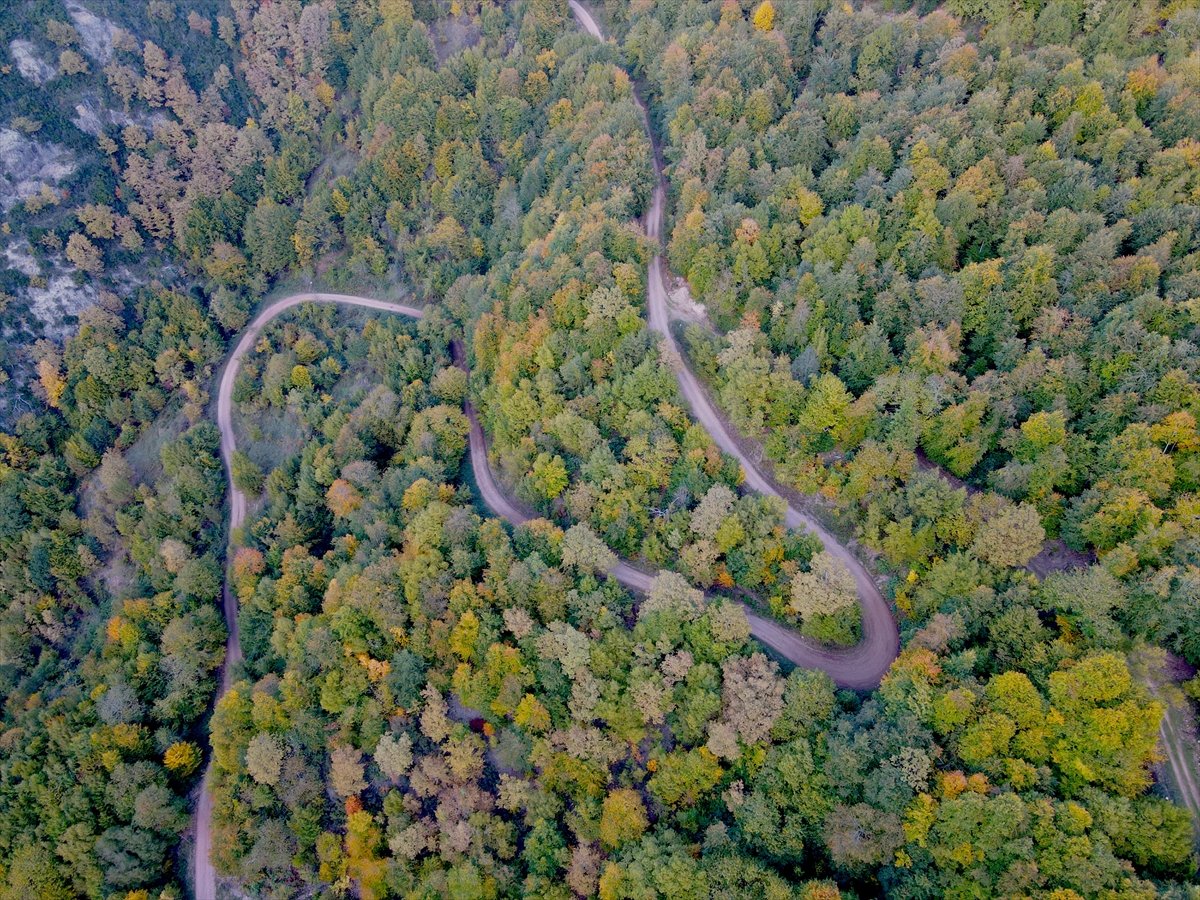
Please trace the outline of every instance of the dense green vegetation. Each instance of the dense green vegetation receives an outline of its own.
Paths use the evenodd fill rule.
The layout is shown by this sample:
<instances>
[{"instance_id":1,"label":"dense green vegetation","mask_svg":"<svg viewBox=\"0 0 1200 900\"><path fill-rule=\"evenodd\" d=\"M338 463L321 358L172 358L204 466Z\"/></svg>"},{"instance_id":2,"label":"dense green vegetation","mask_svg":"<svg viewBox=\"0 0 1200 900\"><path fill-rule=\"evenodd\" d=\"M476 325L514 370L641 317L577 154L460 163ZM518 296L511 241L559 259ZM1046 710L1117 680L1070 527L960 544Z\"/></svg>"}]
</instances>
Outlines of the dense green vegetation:
<instances>
[{"instance_id":1,"label":"dense green vegetation","mask_svg":"<svg viewBox=\"0 0 1200 900\"><path fill-rule=\"evenodd\" d=\"M63 391L56 401L60 413L24 417L6 438L0 485L4 507L0 572L6 604L2 616L4 712L3 785L0 789L0 846L6 859L6 891L39 896L97 895L159 882L170 869L169 854L187 820L186 794L201 763L202 725L223 655L224 627L217 604L223 579L223 482L215 427L200 422L165 443L152 462L155 478L141 480L117 448L97 451L152 418L176 387L165 373L156 376L153 358L170 358L189 348L196 363L210 362L220 345L202 310L184 296L160 289L145 292L118 313L98 307L85 313L80 330L62 351ZM96 350L120 344L127 354L124 364Z\"/></svg>"},{"instance_id":2,"label":"dense green vegetation","mask_svg":"<svg viewBox=\"0 0 1200 900\"><path fill-rule=\"evenodd\" d=\"M38 406L0 434L0 897L176 897L187 891L179 844L205 755L212 754L216 867L251 896L692 897L1190 896L1196 871L1189 815L1150 790L1160 709L1124 658L1143 639L1200 662L1196 593L1197 391L1200 10L1191 2L764 3L675 0L595 5L616 41L602 45L578 31L564 3L245 2L190 9L157 0L119 22L108 63L97 63L65 5L42 0L14 19L56 71L39 103L12 69L0 75L4 115L44 123L32 132L102 156L62 193L15 208L9 224L46 264L62 255L99 294L70 339L30 351ZM854 588L813 538L786 529L781 503L742 491L740 470L690 418L644 315L653 155L627 71L642 83L670 176L668 259L708 314L682 330L691 360L740 432L761 441L781 483L809 494L872 554L895 600L904 648L877 692L839 692L822 672L781 670L750 638L740 599L765 608L819 641L853 645L859 634ZM304 307L270 326L244 361L234 389L239 445L232 476L251 501L245 528L227 536L218 436L208 419L214 366L267 292L307 281L384 295L402 284L430 308L421 323ZM477 506L465 463L468 397L480 411L498 477L539 517L515 529ZM224 570L238 599L244 663L208 721L225 634L218 607ZM83 90L130 114L87 147L66 122ZM663 573L643 598L602 575L618 555ZM1086 564L1072 571L1027 570L1046 537L1064 539ZM162 259L158 281L130 288L118 271ZM463 340L471 375L451 363L450 341Z\"/></svg>"},{"instance_id":3,"label":"dense green vegetation","mask_svg":"<svg viewBox=\"0 0 1200 900\"><path fill-rule=\"evenodd\" d=\"M708 604L678 576L664 575L641 604L594 571L599 544L588 528L536 520L512 532L472 510L468 493L451 482L465 451L466 420L454 407L462 388L433 326L414 338L409 327L374 323L344 334L325 315L283 328L260 346L265 371L332 373L338 384L245 385L252 403L286 407L305 430L305 450L267 476L264 505L232 563L251 675L222 700L213 724L224 867L267 894L290 895L306 882L350 880L364 896L447 893L698 897L749 890L787 893L787 878L880 876L899 891L951 893L980 878L971 858L987 851L995 888L1049 886L1145 892L1126 859L1159 877L1190 872L1191 832L1186 813L1142 794L1159 715L1116 654L1097 652L1046 657L1028 672L936 659L933 634L924 634L865 705L840 705L826 676L799 670L786 677L750 643L744 615L733 603ZM814 881L803 889L814 897L830 888Z\"/></svg>"},{"instance_id":4,"label":"dense green vegetation","mask_svg":"<svg viewBox=\"0 0 1200 900\"><path fill-rule=\"evenodd\" d=\"M692 325L688 344L738 429L762 437L782 479L831 498L889 565L923 575L953 566L963 552L986 564L1024 565L1038 549L1038 527L1102 558L1117 579L1104 614L1200 663L1193 572L1197 397L1192 306L1196 294L1200 103L1190 84L1200 19L1194 5L1050 2L1019 5L950 3L947 10L986 18L977 40L943 10L920 16L848 5L784 11L756 23L733 4L721 5L719 19L685 3L608 9L624 31L621 44L647 83L670 168L674 218L669 257L721 333ZM944 485L918 463L921 453L953 475L1022 503L1015 508ZM916 625L939 607L904 595L897 600Z\"/></svg>"}]
</instances>

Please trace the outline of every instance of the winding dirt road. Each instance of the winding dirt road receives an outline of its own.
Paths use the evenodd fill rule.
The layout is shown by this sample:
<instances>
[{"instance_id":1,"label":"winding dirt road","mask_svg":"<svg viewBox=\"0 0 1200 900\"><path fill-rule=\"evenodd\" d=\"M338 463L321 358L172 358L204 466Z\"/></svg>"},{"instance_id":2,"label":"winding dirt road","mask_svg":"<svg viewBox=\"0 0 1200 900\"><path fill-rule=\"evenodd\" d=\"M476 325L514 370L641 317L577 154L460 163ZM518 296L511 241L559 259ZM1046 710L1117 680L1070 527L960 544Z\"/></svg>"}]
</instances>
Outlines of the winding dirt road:
<instances>
[{"instance_id":1,"label":"winding dirt road","mask_svg":"<svg viewBox=\"0 0 1200 900\"><path fill-rule=\"evenodd\" d=\"M792 528L802 528L816 535L827 552L843 563L854 576L862 609L862 639L857 646L844 650L825 648L803 639L775 621L749 614L753 635L797 665L823 669L842 687L861 689L875 687L899 651L898 631L888 603L860 560L810 516L792 506L778 488L746 454L700 382L684 361L670 329L671 315L668 302L666 262L660 252L651 261L648 278L648 318L651 329L660 334L669 353L681 393L697 422L704 426L719 447L740 462L747 487L761 494L778 497L786 503L786 524ZM654 151L656 183L644 224L648 236L661 246L666 190L664 167L644 103L635 88L634 95ZM576 0L569 0L570 9L584 30L599 40L606 39L589 11Z\"/></svg>"},{"instance_id":2,"label":"winding dirt road","mask_svg":"<svg viewBox=\"0 0 1200 900\"><path fill-rule=\"evenodd\" d=\"M898 633L887 602L861 562L811 517L787 504L786 521L789 527L806 529L817 535L828 552L844 563L854 576L862 606L863 640L847 650L822 647L804 639L780 623L746 610L752 635L797 666L822 669L842 688L873 689L899 651ZM326 293L300 293L278 300L263 309L246 329L229 358L219 384L216 413L230 497L230 535L243 524L247 507L245 495L232 484L231 465L236 446L232 414L232 391L241 361L256 342L263 328L282 312L306 302L354 306L418 318L424 314L418 307L361 296ZM670 353L681 393L697 421L707 429L718 446L741 463L746 485L757 492L786 499L741 448L693 372L683 362L669 327L665 263L660 253L653 258L649 270L648 306L650 328L661 335ZM489 464L486 440L473 407L468 403L465 408L470 423L469 448L473 475L484 503L496 514L517 525L530 519L530 513L511 499L498 485ZM216 874L211 862L212 837L211 762L202 782L197 808L194 853L195 892L198 900L216 900ZM229 634L218 699L230 688L232 667L242 659L237 620L237 601L226 581L222 604ZM645 221L646 233L660 245L665 198L665 179L661 157L655 144L656 187ZM631 590L647 593L655 576L622 560L608 573ZM584 30L602 41L604 36L590 13L575 0L568 5ZM646 108L635 92L635 99L644 117L648 137L654 143Z\"/></svg>"},{"instance_id":3,"label":"winding dirt road","mask_svg":"<svg viewBox=\"0 0 1200 900\"><path fill-rule=\"evenodd\" d=\"M422 317L423 311L417 307L358 296L324 293L300 293L283 298L264 308L248 326L229 357L219 382L216 411L223 460L226 470L230 509L229 536L244 523L247 504L245 495L233 483L231 466L236 444L232 415L232 392L241 361L254 345L265 326L282 312L303 303L320 303L357 306L418 318ZM211 830L212 804L210 787L212 766L211 761L202 781L197 807L193 868L196 900L216 900L216 874L211 862L212 836ZM233 668L242 658L237 617L237 601L226 579L223 591L223 610L228 634L225 657L217 701L230 689Z\"/></svg>"}]
</instances>

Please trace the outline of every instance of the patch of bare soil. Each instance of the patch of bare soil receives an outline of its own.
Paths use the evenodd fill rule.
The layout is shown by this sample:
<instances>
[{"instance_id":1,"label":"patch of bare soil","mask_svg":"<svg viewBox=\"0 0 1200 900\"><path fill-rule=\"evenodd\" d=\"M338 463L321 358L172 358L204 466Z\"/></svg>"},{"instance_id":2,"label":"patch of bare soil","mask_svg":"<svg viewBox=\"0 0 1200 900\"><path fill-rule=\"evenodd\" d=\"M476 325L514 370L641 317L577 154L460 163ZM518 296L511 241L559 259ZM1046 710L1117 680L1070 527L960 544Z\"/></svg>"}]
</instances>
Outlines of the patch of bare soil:
<instances>
[{"instance_id":1,"label":"patch of bare soil","mask_svg":"<svg viewBox=\"0 0 1200 900\"><path fill-rule=\"evenodd\" d=\"M682 278L671 275L668 291L668 303L673 319L689 322L695 322L709 324L706 307L692 297L688 283Z\"/></svg>"},{"instance_id":2,"label":"patch of bare soil","mask_svg":"<svg viewBox=\"0 0 1200 900\"><path fill-rule=\"evenodd\" d=\"M40 86L54 77L56 73L56 68L38 55L36 46L30 40L16 39L9 43L9 51L16 64L18 74L36 86Z\"/></svg>"},{"instance_id":3,"label":"patch of bare soil","mask_svg":"<svg viewBox=\"0 0 1200 900\"><path fill-rule=\"evenodd\" d=\"M42 143L11 128L0 128L0 210L7 212L19 203L40 193L43 189L52 190L76 171L77 163L71 151L65 147L54 143Z\"/></svg>"},{"instance_id":4,"label":"patch of bare soil","mask_svg":"<svg viewBox=\"0 0 1200 900\"><path fill-rule=\"evenodd\" d=\"M97 15L78 0L67 0L65 5L69 16L80 36L80 44L85 54L94 61L102 66L111 61L113 54L113 41L117 27L111 20Z\"/></svg>"},{"instance_id":5,"label":"patch of bare soil","mask_svg":"<svg viewBox=\"0 0 1200 900\"><path fill-rule=\"evenodd\" d=\"M475 45L481 39L481 31L477 23L469 16L461 15L456 17L445 17L438 19L432 30L434 48L439 64L444 62L459 52Z\"/></svg>"},{"instance_id":6,"label":"patch of bare soil","mask_svg":"<svg viewBox=\"0 0 1200 900\"><path fill-rule=\"evenodd\" d=\"M1042 549L1025 567L1042 579L1053 573L1087 567L1096 561L1092 554L1072 549L1059 539L1049 539L1044 542Z\"/></svg>"}]
</instances>

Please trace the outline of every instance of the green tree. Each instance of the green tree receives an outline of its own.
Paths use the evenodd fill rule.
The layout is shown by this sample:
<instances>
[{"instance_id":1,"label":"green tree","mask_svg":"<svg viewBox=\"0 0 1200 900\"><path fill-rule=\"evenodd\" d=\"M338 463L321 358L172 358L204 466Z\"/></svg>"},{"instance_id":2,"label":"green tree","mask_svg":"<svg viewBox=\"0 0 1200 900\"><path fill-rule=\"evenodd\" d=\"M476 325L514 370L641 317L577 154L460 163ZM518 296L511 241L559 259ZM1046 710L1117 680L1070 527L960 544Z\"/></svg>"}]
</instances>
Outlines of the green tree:
<instances>
[{"instance_id":1,"label":"green tree","mask_svg":"<svg viewBox=\"0 0 1200 900\"><path fill-rule=\"evenodd\" d=\"M1006 507L981 524L971 547L972 552L982 560L993 565L1008 567L1018 567L1026 565L1041 549L1045 534L1036 508L1025 503Z\"/></svg>"},{"instance_id":2,"label":"green tree","mask_svg":"<svg viewBox=\"0 0 1200 900\"><path fill-rule=\"evenodd\" d=\"M285 752L283 745L277 736L267 733L259 733L252 738L246 748L246 769L253 779L262 784L274 786L279 784Z\"/></svg>"},{"instance_id":3,"label":"green tree","mask_svg":"<svg viewBox=\"0 0 1200 900\"><path fill-rule=\"evenodd\" d=\"M231 459L231 466L233 482L237 489L251 496L257 496L262 490L265 481L265 477L261 469L247 454L242 451L235 450Z\"/></svg>"}]
</instances>

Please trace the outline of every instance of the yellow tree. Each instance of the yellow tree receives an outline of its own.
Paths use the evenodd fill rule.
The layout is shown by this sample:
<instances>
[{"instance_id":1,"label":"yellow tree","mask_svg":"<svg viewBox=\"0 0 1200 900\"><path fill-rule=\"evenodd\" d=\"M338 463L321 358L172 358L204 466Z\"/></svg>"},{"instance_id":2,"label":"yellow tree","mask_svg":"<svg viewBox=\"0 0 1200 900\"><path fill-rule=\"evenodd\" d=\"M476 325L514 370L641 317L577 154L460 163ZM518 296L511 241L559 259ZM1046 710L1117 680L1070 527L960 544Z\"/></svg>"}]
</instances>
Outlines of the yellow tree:
<instances>
[{"instance_id":1,"label":"yellow tree","mask_svg":"<svg viewBox=\"0 0 1200 900\"><path fill-rule=\"evenodd\" d=\"M45 393L47 402L52 408L60 408L61 398L64 392L66 384L55 358L49 356L45 356L37 361L37 370L40 383Z\"/></svg>"},{"instance_id":2,"label":"yellow tree","mask_svg":"<svg viewBox=\"0 0 1200 900\"><path fill-rule=\"evenodd\" d=\"M164 755L164 766L172 773L182 778L188 777L197 770L201 761L200 749L194 743L183 741L174 743L168 747Z\"/></svg>"},{"instance_id":3,"label":"yellow tree","mask_svg":"<svg viewBox=\"0 0 1200 900\"><path fill-rule=\"evenodd\" d=\"M764 32L768 32L772 30L775 19L775 10L773 4L768 0L763 0L763 2L758 6L753 15L753 23L756 29Z\"/></svg>"},{"instance_id":4,"label":"yellow tree","mask_svg":"<svg viewBox=\"0 0 1200 900\"><path fill-rule=\"evenodd\" d=\"M526 693L517 706L514 715L514 722L527 730L542 732L550 728L551 722L550 716L544 705L534 695Z\"/></svg>"},{"instance_id":5,"label":"yellow tree","mask_svg":"<svg viewBox=\"0 0 1200 900\"><path fill-rule=\"evenodd\" d=\"M346 518L353 514L362 504L362 497L351 483L343 479L339 478L332 483L326 493L327 506L337 517Z\"/></svg>"},{"instance_id":6,"label":"yellow tree","mask_svg":"<svg viewBox=\"0 0 1200 900\"><path fill-rule=\"evenodd\" d=\"M602 845L609 850L614 850L640 837L647 827L647 819L643 802L638 792L631 789L617 789L609 794L603 802L600 826L600 836Z\"/></svg>"}]
</instances>

